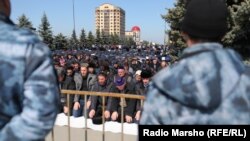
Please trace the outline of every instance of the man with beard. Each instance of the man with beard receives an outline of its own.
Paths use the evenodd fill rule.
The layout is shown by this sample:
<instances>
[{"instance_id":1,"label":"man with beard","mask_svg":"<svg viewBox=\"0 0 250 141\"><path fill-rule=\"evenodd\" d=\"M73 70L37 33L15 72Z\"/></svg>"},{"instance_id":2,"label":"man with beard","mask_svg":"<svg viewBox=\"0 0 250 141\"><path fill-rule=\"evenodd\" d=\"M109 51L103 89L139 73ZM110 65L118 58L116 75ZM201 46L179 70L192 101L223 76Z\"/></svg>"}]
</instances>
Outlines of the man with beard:
<instances>
[{"instance_id":1,"label":"man with beard","mask_svg":"<svg viewBox=\"0 0 250 141\"><path fill-rule=\"evenodd\" d=\"M81 91L91 91L93 87L96 82L96 76L88 73L88 66L86 65L82 65L80 69L80 73L76 73L74 77L74 78L76 85L76 90ZM88 109L90 105L91 102L88 96L87 99L87 103L84 103L85 96L75 95L74 99L73 116L75 117L79 117L83 115L83 112L84 106L88 106L86 108Z\"/></svg>"},{"instance_id":2,"label":"man with beard","mask_svg":"<svg viewBox=\"0 0 250 141\"><path fill-rule=\"evenodd\" d=\"M91 103L90 108L89 117L93 119L93 123L99 124L97 123L102 123L102 114L103 102L103 97L99 96L91 96ZM98 75L98 81L93 87L92 91L99 92L103 92L108 93L113 92L113 83L108 81L107 74L104 72L100 72ZM110 118L111 99L112 98L106 97L105 97L105 111L104 115L106 120L109 120Z\"/></svg>"},{"instance_id":3,"label":"man with beard","mask_svg":"<svg viewBox=\"0 0 250 141\"><path fill-rule=\"evenodd\" d=\"M120 122L121 120L121 109L123 106L124 110L124 117L125 121L129 123L133 122L133 118L135 111L136 104L136 100L134 99L126 99L122 102L120 98L116 98L112 97L111 100L111 109L110 111L111 115L111 119L112 121L116 121ZM134 86L126 82L126 78L124 77L117 77L115 81L115 87L114 91L115 93L128 94L135 94L135 90Z\"/></svg>"},{"instance_id":4,"label":"man with beard","mask_svg":"<svg viewBox=\"0 0 250 141\"><path fill-rule=\"evenodd\" d=\"M65 90L76 90L76 87L75 82L73 78L74 74L73 67L69 66L66 69L66 77L65 77L61 88ZM71 94L70 97L69 103L70 107L67 107L67 102L64 102L63 105L63 111L65 114L69 114L72 115L72 111L70 114L69 112L69 108L72 109L73 105L73 97ZM65 99L64 101L66 101L66 96L67 95L63 95L62 99Z\"/></svg>"}]
</instances>

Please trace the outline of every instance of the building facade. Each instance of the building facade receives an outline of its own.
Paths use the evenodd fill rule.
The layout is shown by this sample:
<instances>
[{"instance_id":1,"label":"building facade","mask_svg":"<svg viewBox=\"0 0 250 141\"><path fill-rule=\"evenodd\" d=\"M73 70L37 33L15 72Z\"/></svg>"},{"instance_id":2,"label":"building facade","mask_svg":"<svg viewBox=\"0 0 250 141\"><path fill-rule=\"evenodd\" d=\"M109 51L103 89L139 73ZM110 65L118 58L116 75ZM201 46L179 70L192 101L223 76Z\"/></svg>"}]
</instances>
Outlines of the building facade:
<instances>
[{"instance_id":1,"label":"building facade","mask_svg":"<svg viewBox=\"0 0 250 141\"><path fill-rule=\"evenodd\" d=\"M141 39L140 41L141 31L140 27L136 26L135 26L133 27L132 27L131 31L126 31L125 35L127 39L130 38L132 38L136 44L136 45L140 45Z\"/></svg>"},{"instance_id":2,"label":"building facade","mask_svg":"<svg viewBox=\"0 0 250 141\"><path fill-rule=\"evenodd\" d=\"M125 36L125 12L122 8L109 4L105 3L107 4L103 4L95 9L95 20L96 30L99 30L101 34L101 35L108 36L113 35L117 35L121 38L124 38Z\"/></svg>"}]
</instances>

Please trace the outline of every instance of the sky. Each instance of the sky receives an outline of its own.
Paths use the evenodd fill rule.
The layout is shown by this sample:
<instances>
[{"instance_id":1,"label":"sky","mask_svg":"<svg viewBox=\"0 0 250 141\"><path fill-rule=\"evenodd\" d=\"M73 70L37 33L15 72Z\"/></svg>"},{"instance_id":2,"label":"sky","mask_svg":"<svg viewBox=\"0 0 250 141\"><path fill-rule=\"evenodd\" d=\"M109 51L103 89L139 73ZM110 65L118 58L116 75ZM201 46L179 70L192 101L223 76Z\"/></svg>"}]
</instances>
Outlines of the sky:
<instances>
[{"instance_id":1,"label":"sky","mask_svg":"<svg viewBox=\"0 0 250 141\"><path fill-rule=\"evenodd\" d=\"M95 33L95 8L105 3L109 3L114 5L120 7L126 11L126 31L130 31L133 26L139 26L141 29L141 39L156 43L163 44L164 40L164 34L165 24L167 29L169 28L168 26L160 16L167 13L167 9L174 7L175 0L75 0L75 12L76 32L79 37L81 29L85 29L86 32L93 31L91 32ZM17 18L24 14L25 14L33 24L33 27L38 28L41 23L41 18L44 13L46 13L54 34L62 33L70 38L73 28L73 0L11 0L12 8L11 19L16 23L18 22Z\"/></svg>"}]
</instances>

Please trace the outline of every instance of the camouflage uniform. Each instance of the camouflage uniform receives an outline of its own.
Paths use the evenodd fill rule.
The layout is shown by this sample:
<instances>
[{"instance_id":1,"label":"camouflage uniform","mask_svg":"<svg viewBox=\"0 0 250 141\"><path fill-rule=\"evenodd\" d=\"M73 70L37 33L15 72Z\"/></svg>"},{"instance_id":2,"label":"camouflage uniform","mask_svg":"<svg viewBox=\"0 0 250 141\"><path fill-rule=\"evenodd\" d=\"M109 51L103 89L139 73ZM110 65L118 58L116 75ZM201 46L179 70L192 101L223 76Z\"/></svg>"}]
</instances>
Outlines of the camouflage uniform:
<instances>
[{"instance_id":1,"label":"camouflage uniform","mask_svg":"<svg viewBox=\"0 0 250 141\"><path fill-rule=\"evenodd\" d=\"M216 43L205 43L203 44L198 44L190 48L185 49L181 61L176 65L171 68L165 69L158 73L154 78L149 89L147 98L144 107L140 124L250 124L250 76L249 72L244 65L239 55L230 49L223 49L221 45Z\"/></svg>"},{"instance_id":2,"label":"camouflage uniform","mask_svg":"<svg viewBox=\"0 0 250 141\"><path fill-rule=\"evenodd\" d=\"M0 14L0 88L0 141L42 141L48 133L53 127L56 116L58 112L58 107L59 91L56 77L51 58L49 49L31 32L26 30L20 29L13 25L9 18Z\"/></svg>"}]
</instances>

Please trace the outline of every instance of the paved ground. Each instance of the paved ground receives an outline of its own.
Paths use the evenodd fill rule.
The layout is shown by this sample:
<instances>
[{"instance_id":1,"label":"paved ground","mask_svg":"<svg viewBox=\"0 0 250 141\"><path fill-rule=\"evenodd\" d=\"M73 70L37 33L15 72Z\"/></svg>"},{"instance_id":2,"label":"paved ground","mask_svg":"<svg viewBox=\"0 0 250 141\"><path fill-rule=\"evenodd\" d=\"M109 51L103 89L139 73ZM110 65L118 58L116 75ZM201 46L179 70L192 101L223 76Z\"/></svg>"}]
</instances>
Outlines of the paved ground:
<instances>
[{"instance_id":1,"label":"paved ground","mask_svg":"<svg viewBox=\"0 0 250 141\"><path fill-rule=\"evenodd\" d=\"M55 126L54 131L54 141L69 141L68 139L68 128L65 126L61 127L57 126ZM70 141L85 141L85 131L84 129L72 128L71 129L71 139ZM90 129L88 130L87 131L87 141L102 141L102 132L98 131L95 131ZM121 139L121 134L119 133L106 132L105 135L105 140L103 141L122 141ZM123 141L137 141L137 136L131 135L124 135L124 139ZM50 133L46 139L46 141L52 141L52 137Z\"/></svg>"}]
</instances>

